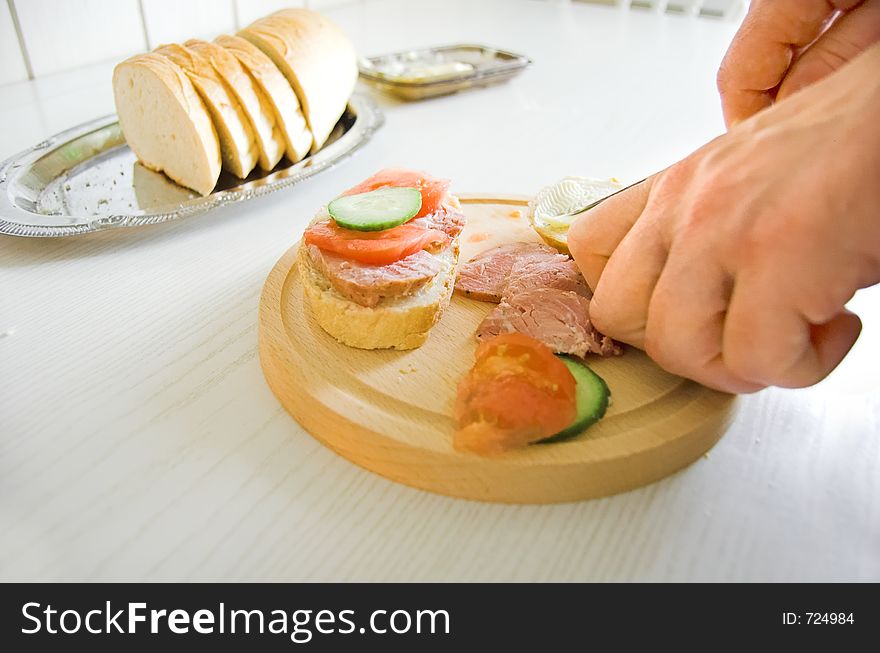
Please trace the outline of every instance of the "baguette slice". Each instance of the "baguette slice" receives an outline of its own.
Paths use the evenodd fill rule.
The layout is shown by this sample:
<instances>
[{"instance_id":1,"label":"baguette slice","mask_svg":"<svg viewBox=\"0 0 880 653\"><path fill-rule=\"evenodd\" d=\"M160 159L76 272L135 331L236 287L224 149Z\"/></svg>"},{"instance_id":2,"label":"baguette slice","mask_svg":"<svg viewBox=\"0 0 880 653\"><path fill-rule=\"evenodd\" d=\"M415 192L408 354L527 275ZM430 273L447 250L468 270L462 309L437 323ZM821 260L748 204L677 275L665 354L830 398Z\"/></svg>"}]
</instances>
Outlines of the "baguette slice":
<instances>
[{"instance_id":1,"label":"baguette slice","mask_svg":"<svg viewBox=\"0 0 880 653\"><path fill-rule=\"evenodd\" d=\"M174 181L203 195L209 194L216 185L221 169L221 157L218 137L207 109L186 74L168 59L155 54L142 54L123 61L115 67L113 75L114 98L121 128L128 144L145 167L164 173Z\"/></svg>"},{"instance_id":2,"label":"baguette slice","mask_svg":"<svg viewBox=\"0 0 880 653\"><path fill-rule=\"evenodd\" d=\"M239 32L239 36L249 41L269 56L286 77L298 96L306 119L313 136L312 152L323 146L346 107L358 77L358 69L354 48L343 32L332 21L317 13L303 9L286 9L259 20Z\"/></svg>"},{"instance_id":3,"label":"baguette slice","mask_svg":"<svg viewBox=\"0 0 880 653\"><path fill-rule=\"evenodd\" d=\"M284 155L285 143L280 129L276 124L275 112L261 90L250 75L234 55L218 44L192 38L184 43L185 47L208 60L238 101L253 129L258 149L260 167L264 170L272 170Z\"/></svg>"},{"instance_id":4,"label":"baguette slice","mask_svg":"<svg viewBox=\"0 0 880 653\"><path fill-rule=\"evenodd\" d=\"M222 35L216 38L215 42L233 54L244 68L249 72L263 96L270 104L274 111L277 125L281 131L285 142L287 158L294 163L299 161L307 155L312 145L313 139L301 110L300 103L286 78L268 56L248 41L237 36Z\"/></svg>"},{"instance_id":5,"label":"baguette slice","mask_svg":"<svg viewBox=\"0 0 880 653\"><path fill-rule=\"evenodd\" d=\"M242 108L207 59L190 49L177 44L161 45L154 51L183 69L204 101L211 116L219 136L223 168L237 177L244 179L257 165L258 155L256 140L251 126Z\"/></svg>"},{"instance_id":6,"label":"baguette slice","mask_svg":"<svg viewBox=\"0 0 880 653\"><path fill-rule=\"evenodd\" d=\"M330 335L343 344L360 349L390 349L404 350L417 348L427 340L431 328L439 320L450 301L454 285L459 249L457 237L452 245L437 255L443 261L443 268L432 281L413 294L404 297L384 299L374 308L364 307L344 297L333 288L328 280L315 266L304 245L299 246L298 269L311 311L319 325Z\"/></svg>"}]
</instances>

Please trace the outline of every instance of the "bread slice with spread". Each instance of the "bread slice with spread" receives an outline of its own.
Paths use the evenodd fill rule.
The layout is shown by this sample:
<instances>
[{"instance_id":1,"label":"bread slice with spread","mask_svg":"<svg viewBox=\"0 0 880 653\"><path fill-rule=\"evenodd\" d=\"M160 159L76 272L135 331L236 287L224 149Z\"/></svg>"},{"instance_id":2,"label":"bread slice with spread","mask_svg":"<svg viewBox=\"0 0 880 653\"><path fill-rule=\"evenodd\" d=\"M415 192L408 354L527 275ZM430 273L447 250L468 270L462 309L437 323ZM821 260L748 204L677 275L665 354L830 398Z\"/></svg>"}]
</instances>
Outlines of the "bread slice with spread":
<instances>
[{"instance_id":1,"label":"bread slice with spread","mask_svg":"<svg viewBox=\"0 0 880 653\"><path fill-rule=\"evenodd\" d=\"M305 232L298 256L299 270L312 314L323 329L343 344L364 349L411 349L422 345L448 305L454 286L459 250L458 237L466 222L457 198L448 192L449 182L413 171L392 169L382 171L352 189L320 211Z\"/></svg>"}]
</instances>

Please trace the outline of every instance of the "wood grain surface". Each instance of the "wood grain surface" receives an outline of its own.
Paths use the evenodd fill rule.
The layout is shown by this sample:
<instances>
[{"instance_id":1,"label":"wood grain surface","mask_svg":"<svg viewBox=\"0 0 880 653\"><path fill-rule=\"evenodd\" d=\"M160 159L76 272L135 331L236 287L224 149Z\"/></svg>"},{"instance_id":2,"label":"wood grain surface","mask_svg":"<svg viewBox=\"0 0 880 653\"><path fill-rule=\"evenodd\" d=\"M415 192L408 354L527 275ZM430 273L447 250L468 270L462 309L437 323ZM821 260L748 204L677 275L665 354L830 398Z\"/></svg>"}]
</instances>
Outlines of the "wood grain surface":
<instances>
[{"instance_id":1,"label":"wood grain surface","mask_svg":"<svg viewBox=\"0 0 880 653\"><path fill-rule=\"evenodd\" d=\"M606 416L578 438L546 446L533 446L491 458L454 450L451 443L455 425L451 415L458 382L473 364L476 326L495 305L456 296L422 347L408 351L358 350L339 343L321 329L311 313L296 266L297 244L282 257L267 278L260 305L260 360L269 385L282 404L305 429L343 457L392 480L445 495L478 500L517 503L551 503L600 497L641 486L667 475L694 461L716 442L729 421L735 399L663 371L641 351L630 348L620 357L588 357L589 365L606 380L613 397ZM460 198L468 221L460 237L463 261L486 249L506 242L541 242L525 216L528 198L471 195Z\"/></svg>"}]
</instances>

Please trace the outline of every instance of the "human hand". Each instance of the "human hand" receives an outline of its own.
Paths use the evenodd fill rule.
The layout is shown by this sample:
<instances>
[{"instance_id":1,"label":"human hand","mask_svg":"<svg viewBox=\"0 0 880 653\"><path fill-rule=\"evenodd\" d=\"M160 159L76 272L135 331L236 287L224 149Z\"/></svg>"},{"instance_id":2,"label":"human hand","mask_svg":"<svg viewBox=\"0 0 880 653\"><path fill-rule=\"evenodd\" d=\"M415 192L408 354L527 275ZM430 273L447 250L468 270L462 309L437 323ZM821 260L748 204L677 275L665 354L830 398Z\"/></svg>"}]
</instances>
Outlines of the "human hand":
<instances>
[{"instance_id":1,"label":"human hand","mask_svg":"<svg viewBox=\"0 0 880 653\"><path fill-rule=\"evenodd\" d=\"M590 307L592 321L601 332L643 349L665 369L727 392L750 392L769 385L800 388L819 381L839 363L860 333L860 320L843 308L856 289L880 282L880 80L880 48L878 44L831 76L786 101L754 116L668 169L588 211L574 221L568 236L569 248L595 294Z\"/></svg>"},{"instance_id":2,"label":"human hand","mask_svg":"<svg viewBox=\"0 0 880 653\"><path fill-rule=\"evenodd\" d=\"M718 72L718 85L726 123L729 127L831 73L880 40L880 0L752 0L748 14L732 42Z\"/></svg>"}]
</instances>

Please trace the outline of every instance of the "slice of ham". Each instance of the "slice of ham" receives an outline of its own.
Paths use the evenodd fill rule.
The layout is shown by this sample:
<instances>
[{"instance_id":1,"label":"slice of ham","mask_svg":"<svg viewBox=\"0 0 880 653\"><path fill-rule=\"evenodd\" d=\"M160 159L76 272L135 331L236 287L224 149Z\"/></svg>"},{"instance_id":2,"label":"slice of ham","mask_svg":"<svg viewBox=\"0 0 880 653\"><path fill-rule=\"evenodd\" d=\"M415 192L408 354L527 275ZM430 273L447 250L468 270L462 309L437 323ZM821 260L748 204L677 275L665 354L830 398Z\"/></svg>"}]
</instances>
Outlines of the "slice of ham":
<instances>
[{"instance_id":1,"label":"slice of ham","mask_svg":"<svg viewBox=\"0 0 880 653\"><path fill-rule=\"evenodd\" d=\"M463 229L466 223L466 217L462 212L450 206L445 205L440 207L437 211L428 215L411 220L408 224L420 226L426 229L433 229L441 231L451 238L457 237Z\"/></svg>"},{"instance_id":2,"label":"slice of ham","mask_svg":"<svg viewBox=\"0 0 880 653\"><path fill-rule=\"evenodd\" d=\"M504 333L519 332L543 342L555 352L583 357L589 353L607 356L621 354L621 349L612 339L599 333L592 325L589 318L589 299L576 292L554 288L539 288L521 292L506 298L478 325L476 337L480 342Z\"/></svg>"},{"instance_id":3,"label":"slice of ham","mask_svg":"<svg viewBox=\"0 0 880 653\"><path fill-rule=\"evenodd\" d=\"M529 290L544 288L553 288L577 293L589 300L593 295L573 259L563 256L562 258L544 259L537 257L526 257L519 260L513 265L503 292L503 297L512 297Z\"/></svg>"},{"instance_id":4,"label":"slice of ham","mask_svg":"<svg viewBox=\"0 0 880 653\"><path fill-rule=\"evenodd\" d=\"M309 256L317 268L323 273L335 290L352 301L366 307L374 307L384 298L405 296L414 293L433 279L442 270L442 263L439 258L424 250L419 251L391 264L385 265L371 265L347 259L321 249L314 245L307 245Z\"/></svg>"},{"instance_id":5,"label":"slice of ham","mask_svg":"<svg viewBox=\"0 0 880 653\"><path fill-rule=\"evenodd\" d=\"M461 266L455 288L457 292L467 297L481 301L500 302L505 293L514 265L519 267L537 265L538 269L549 264L561 264L570 259L547 245L537 243L517 242L502 245L488 250L479 254ZM528 281L521 279L517 281L521 287Z\"/></svg>"}]
</instances>

